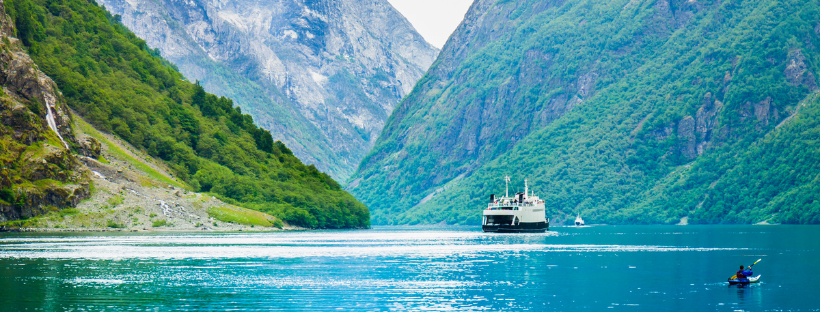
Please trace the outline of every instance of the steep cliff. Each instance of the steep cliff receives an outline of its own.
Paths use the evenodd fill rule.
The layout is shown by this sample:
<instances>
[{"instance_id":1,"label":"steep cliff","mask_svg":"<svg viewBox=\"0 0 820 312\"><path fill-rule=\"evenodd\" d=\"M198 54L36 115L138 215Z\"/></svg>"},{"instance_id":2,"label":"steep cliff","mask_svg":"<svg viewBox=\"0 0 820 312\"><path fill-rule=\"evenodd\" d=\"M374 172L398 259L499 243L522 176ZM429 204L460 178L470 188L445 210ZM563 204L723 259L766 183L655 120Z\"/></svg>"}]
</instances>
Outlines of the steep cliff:
<instances>
[{"instance_id":1,"label":"steep cliff","mask_svg":"<svg viewBox=\"0 0 820 312\"><path fill-rule=\"evenodd\" d=\"M113 14L121 15L122 22L179 67L180 71L189 78L199 80L209 92L230 97L263 127L271 131L274 138L287 144L298 157L339 179L346 180L375 141L390 112L430 65L437 53L386 0L346 1L313 1L291 0L249 1L170 0L150 1L99 0Z\"/></svg>"},{"instance_id":2,"label":"steep cliff","mask_svg":"<svg viewBox=\"0 0 820 312\"><path fill-rule=\"evenodd\" d=\"M373 150L365 158L347 188L373 210L374 223L478 223L486 197L503 189L503 175L514 175L514 184L522 185L525 177L547 204L554 222L580 212L591 222L634 223L722 222L745 223L762 221L816 223L818 214L802 190L815 189L817 155L796 138L816 121L811 108L818 103L807 96L817 89L816 76L820 43L817 1L669 1L665 0L583 1L480 1L474 4L429 71L392 114ZM813 143L813 134L803 133ZM750 174L747 181L740 172Z\"/></svg>"},{"instance_id":3,"label":"steep cliff","mask_svg":"<svg viewBox=\"0 0 820 312\"><path fill-rule=\"evenodd\" d=\"M73 133L70 114L65 103L54 82L37 67L23 48L22 43L15 36L14 23L5 12L5 4L0 0L0 83L2 87L0 94L0 176L0 222L36 216L48 211L75 206L90 195L88 172L69 148L69 144L76 148L80 147Z\"/></svg>"}]
</instances>

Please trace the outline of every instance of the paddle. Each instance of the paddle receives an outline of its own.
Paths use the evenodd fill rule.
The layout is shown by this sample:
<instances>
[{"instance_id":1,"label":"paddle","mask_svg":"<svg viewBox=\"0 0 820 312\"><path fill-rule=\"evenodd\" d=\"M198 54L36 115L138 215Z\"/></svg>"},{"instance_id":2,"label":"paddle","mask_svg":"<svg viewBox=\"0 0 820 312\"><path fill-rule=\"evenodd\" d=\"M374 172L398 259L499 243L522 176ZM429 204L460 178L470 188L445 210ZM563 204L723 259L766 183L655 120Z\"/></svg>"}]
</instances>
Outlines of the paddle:
<instances>
[{"instance_id":1,"label":"paddle","mask_svg":"<svg viewBox=\"0 0 820 312\"><path fill-rule=\"evenodd\" d=\"M753 264L749 266L750 268L754 266L756 264L762 260L762 259L763 258L759 259L753 263ZM736 279L737 277L737 275L733 275L733 276L729 278L729 280Z\"/></svg>"}]
</instances>

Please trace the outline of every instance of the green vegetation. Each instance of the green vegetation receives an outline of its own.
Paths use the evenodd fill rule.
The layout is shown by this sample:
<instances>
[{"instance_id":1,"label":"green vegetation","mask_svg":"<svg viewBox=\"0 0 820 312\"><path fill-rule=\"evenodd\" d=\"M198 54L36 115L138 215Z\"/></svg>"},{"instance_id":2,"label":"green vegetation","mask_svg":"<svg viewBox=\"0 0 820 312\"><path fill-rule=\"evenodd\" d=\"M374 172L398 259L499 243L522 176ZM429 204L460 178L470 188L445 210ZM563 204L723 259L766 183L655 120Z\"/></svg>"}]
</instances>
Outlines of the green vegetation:
<instances>
[{"instance_id":1,"label":"green vegetation","mask_svg":"<svg viewBox=\"0 0 820 312\"><path fill-rule=\"evenodd\" d=\"M270 133L254 125L252 118L233 105L230 99L207 94L201 86L186 81L176 69L99 6L83 0L12 0L5 2L6 10L15 22L17 35L27 47L31 56L43 71L58 84L68 104L98 129L115 134L129 143L166 162L177 177L196 191L213 193L224 201L278 216L294 224L312 228L344 228L369 226L369 213L366 207L340 188L339 184L313 166L304 166L282 142L274 142ZM149 174L168 184L179 185L148 170ZM126 154L114 148L112 154ZM136 161L132 164L139 167L141 162Z\"/></svg>"},{"instance_id":2,"label":"green vegetation","mask_svg":"<svg viewBox=\"0 0 820 312\"><path fill-rule=\"evenodd\" d=\"M22 219L18 220L8 221L0 225L2 225L9 228L30 228L37 227L41 223L39 222L42 218L42 216L38 216L38 217L27 219Z\"/></svg>"},{"instance_id":3,"label":"green vegetation","mask_svg":"<svg viewBox=\"0 0 820 312\"><path fill-rule=\"evenodd\" d=\"M124 197L121 195L117 194L109 198L107 201L112 208L113 208L123 203Z\"/></svg>"},{"instance_id":4,"label":"green vegetation","mask_svg":"<svg viewBox=\"0 0 820 312\"><path fill-rule=\"evenodd\" d=\"M154 220L152 223L152 227L162 227L167 225L167 220L165 219L161 219L163 220Z\"/></svg>"},{"instance_id":5,"label":"green vegetation","mask_svg":"<svg viewBox=\"0 0 820 312\"><path fill-rule=\"evenodd\" d=\"M375 223L479 223L487 197L504 189L503 175L514 176L512 190L523 191L523 178L547 204L549 217L569 219L579 212L591 223L676 223L686 216L690 223L820 223L820 208L812 198L818 189L817 121L817 100L807 100L805 108L797 105L817 87L820 39L820 8L816 1L716 1L674 2L667 8L654 1L519 1L496 2L487 20L509 16L512 20L454 36L468 47L464 59L444 54L391 116L379 140L351 181L352 192L372 209ZM776 127L793 113L795 117Z\"/></svg>"},{"instance_id":6,"label":"green vegetation","mask_svg":"<svg viewBox=\"0 0 820 312\"><path fill-rule=\"evenodd\" d=\"M108 220L107 223L107 227L112 228L125 228L125 225L116 222L112 220Z\"/></svg>"},{"instance_id":7,"label":"green vegetation","mask_svg":"<svg viewBox=\"0 0 820 312\"><path fill-rule=\"evenodd\" d=\"M284 223L280 220L282 219L275 219L272 225L277 228L281 229L284 227Z\"/></svg>"},{"instance_id":8,"label":"green vegetation","mask_svg":"<svg viewBox=\"0 0 820 312\"><path fill-rule=\"evenodd\" d=\"M272 222L273 217L266 214L251 210L234 207L209 207L208 212L209 216L220 221L245 225L253 226L257 225L267 227L273 226L275 222ZM278 222L281 226L281 221Z\"/></svg>"},{"instance_id":9,"label":"green vegetation","mask_svg":"<svg viewBox=\"0 0 820 312\"><path fill-rule=\"evenodd\" d=\"M78 210L75 208L65 208L67 209L62 209L56 212L59 217L64 218L64 217L74 215L79 214L79 210Z\"/></svg>"},{"instance_id":10,"label":"green vegetation","mask_svg":"<svg viewBox=\"0 0 820 312\"><path fill-rule=\"evenodd\" d=\"M0 203L7 204L22 205L25 201L25 194L21 194L20 196L15 196L14 192L9 188L0 189Z\"/></svg>"}]
</instances>

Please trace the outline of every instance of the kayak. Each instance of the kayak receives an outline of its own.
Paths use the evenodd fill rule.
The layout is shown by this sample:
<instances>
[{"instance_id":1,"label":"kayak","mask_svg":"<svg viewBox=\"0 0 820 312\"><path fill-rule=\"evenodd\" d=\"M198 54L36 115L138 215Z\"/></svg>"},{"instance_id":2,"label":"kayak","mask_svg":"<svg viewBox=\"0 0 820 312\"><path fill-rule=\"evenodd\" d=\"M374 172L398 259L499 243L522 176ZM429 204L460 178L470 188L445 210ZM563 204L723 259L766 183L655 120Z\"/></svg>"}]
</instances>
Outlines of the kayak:
<instances>
[{"instance_id":1,"label":"kayak","mask_svg":"<svg viewBox=\"0 0 820 312\"><path fill-rule=\"evenodd\" d=\"M731 284L729 285L739 284L743 284L758 283L761 275L759 275L755 277L750 277L746 279L749 281L740 281L737 279L730 279L727 281Z\"/></svg>"}]
</instances>

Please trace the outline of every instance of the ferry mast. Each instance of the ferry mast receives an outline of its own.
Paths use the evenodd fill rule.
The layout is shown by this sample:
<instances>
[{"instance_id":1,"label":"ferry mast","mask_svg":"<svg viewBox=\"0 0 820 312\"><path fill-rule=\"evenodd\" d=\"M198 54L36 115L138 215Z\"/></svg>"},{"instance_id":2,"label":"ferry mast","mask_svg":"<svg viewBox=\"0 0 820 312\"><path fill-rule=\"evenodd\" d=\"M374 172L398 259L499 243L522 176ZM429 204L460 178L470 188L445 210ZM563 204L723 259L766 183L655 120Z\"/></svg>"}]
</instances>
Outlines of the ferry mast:
<instances>
[{"instance_id":1,"label":"ferry mast","mask_svg":"<svg viewBox=\"0 0 820 312\"><path fill-rule=\"evenodd\" d=\"M510 178L509 176L505 176L505 197L509 197L508 190L508 183L510 182Z\"/></svg>"}]
</instances>

